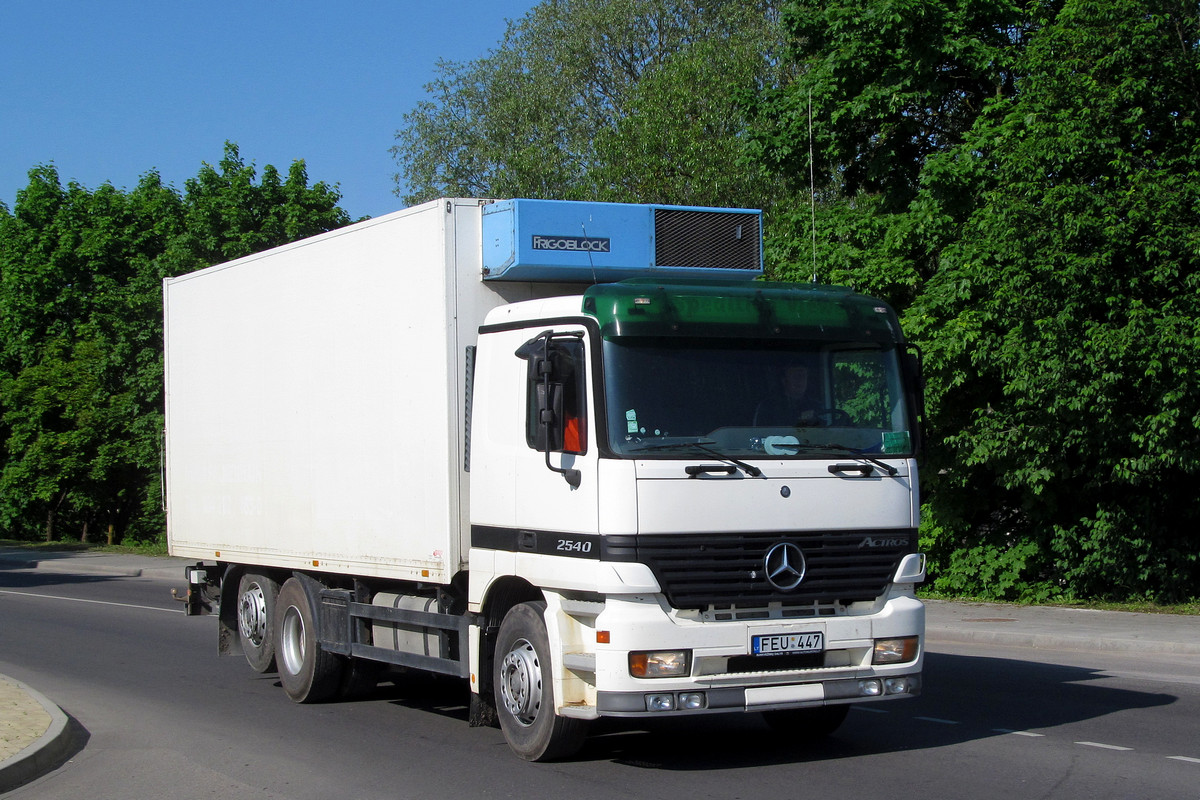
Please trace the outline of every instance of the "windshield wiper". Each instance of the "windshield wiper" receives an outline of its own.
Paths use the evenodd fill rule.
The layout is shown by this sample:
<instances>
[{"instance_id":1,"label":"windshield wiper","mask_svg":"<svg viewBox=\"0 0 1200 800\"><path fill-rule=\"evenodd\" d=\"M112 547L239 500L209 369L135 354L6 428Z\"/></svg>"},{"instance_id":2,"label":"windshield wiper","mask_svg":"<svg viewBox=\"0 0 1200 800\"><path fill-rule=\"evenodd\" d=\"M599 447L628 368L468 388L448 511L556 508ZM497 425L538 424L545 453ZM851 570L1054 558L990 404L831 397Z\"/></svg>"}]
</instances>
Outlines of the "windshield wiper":
<instances>
[{"instance_id":1,"label":"windshield wiper","mask_svg":"<svg viewBox=\"0 0 1200 800\"><path fill-rule=\"evenodd\" d=\"M709 446L717 443L707 440L665 443L645 445L629 449L634 452L671 450L681 448L688 448L699 451L716 459L730 463L743 470L751 477L758 477L762 476L762 470L752 465L714 449Z\"/></svg>"},{"instance_id":2,"label":"windshield wiper","mask_svg":"<svg viewBox=\"0 0 1200 800\"><path fill-rule=\"evenodd\" d=\"M861 450L842 444L833 443L827 444L801 443L798 442L794 444L788 443L783 444L777 443L776 446L794 447L829 452L837 452L859 460L866 461L877 467L888 475L893 477L898 474L898 469L880 460L866 454Z\"/></svg>"}]
</instances>

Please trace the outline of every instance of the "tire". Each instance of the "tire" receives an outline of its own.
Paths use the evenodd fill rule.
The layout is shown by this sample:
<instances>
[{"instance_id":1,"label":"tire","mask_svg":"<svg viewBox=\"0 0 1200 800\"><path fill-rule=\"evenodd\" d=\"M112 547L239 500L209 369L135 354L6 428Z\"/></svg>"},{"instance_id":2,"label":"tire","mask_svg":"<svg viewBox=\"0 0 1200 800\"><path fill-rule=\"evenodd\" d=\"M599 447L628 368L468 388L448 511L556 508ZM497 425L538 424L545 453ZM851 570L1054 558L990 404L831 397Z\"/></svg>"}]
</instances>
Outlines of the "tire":
<instances>
[{"instance_id":1,"label":"tire","mask_svg":"<svg viewBox=\"0 0 1200 800\"><path fill-rule=\"evenodd\" d=\"M275 670L275 649L274 616L280 586L275 580L257 573L244 573L239 581L237 607L239 635L243 652L250 667L260 674Z\"/></svg>"},{"instance_id":2,"label":"tire","mask_svg":"<svg viewBox=\"0 0 1200 800\"><path fill-rule=\"evenodd\" d=\"M319 643L316 616L316 588L310 592L301 578L293 577L285 582L279 592L274 619L276 660L279 677L284 690L293 701L300 703L315 703L329 699L337 694L341 686L344 663L339 657L324 650Z\"/></svg>"},{"instance_id":3,"label":"tire","mask_svg":"<svg viewBox=\"0 0 1200 800\"><path fill-rule=\"evenodd\" d=\"M788 736L791 740L803 743L817 742L834 733L847 717L850 707L849 703L811 708L793 709L763 712L763 718L772 730Z\"/></svg>"},{"instance_id":4,"label":"tire","mask_svg":"<svg viewBox=\"0 0 1200 800\"><path fill-rule=\"evenodd\" d=\"M499 630L493 664L493 683L497 713L505 739L515 754L528 761L545 761L571 756L582 746L587 732L586 721L556 715L549 643L543 616L546 606L544 602L530 602L515 606L506 615Z\"/></svg>"}]
</instances>

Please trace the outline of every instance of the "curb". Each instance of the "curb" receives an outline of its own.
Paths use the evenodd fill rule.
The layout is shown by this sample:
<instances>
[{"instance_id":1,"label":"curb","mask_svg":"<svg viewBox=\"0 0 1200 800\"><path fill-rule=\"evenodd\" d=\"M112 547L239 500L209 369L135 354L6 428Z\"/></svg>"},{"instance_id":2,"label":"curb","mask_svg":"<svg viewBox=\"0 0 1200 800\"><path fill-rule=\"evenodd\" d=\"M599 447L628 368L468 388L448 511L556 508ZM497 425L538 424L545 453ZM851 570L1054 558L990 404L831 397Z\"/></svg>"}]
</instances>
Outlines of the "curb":
<instances>
[{"instance_id":1,"label":"curb","mask_svg":"<svg viewBox=\"0 0 1200 800\"><path fill-rule=\"evenodd\" d=\"M79 563L60 563L56 560L48 561L35 561L19 562L22 568L35 569L46 572L51 572L59 574L77 574L81 572L94 574L98 573L118 577L142 577L144 571L140 568L114 566L101 564L88 564L82 567ZM7 563L18 563L13 560ZM4 562L4 559L0 558L0 562Z\"/></svg>"},{"instance_id":2,"label":"curb","mask_svg":"<svg viewBox=\"0 0 1200 800\"><path fill-rule=\"evenodd\" d=\"M6 680L21 689L32 699L39 703L51 719L49 727L40 738L15 755L0 763L0 794L6 793L50 772L66 761L70 754L73 738L70 720L58 706L26 684L5 675Z\"/></svg>"}]
</instances>

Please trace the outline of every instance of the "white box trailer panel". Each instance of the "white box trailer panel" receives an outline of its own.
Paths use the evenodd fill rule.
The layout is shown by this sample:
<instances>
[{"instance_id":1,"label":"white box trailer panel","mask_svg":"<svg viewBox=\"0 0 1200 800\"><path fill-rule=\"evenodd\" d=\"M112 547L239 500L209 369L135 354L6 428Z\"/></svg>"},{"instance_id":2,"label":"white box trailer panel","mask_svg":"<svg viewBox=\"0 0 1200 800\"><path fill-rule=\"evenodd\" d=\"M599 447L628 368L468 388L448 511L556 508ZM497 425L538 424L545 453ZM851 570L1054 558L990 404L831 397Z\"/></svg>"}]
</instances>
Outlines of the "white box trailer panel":
<instances>
[{"instance_id":1,"label":"white box trailer panel","mask_svg":"<svg viewBox=\"0 0 1200 800\"><path fill-rule=\"evenodd\" d=\"M463 467L465 355L487 310L504 303L577 289L524 283L485 283L481 280L479 200L439 200L164 282L166 345L168 534L170 552L176 556L448 583L467 556L469 538L467 483Z\"/></svg>"}]
</instances>

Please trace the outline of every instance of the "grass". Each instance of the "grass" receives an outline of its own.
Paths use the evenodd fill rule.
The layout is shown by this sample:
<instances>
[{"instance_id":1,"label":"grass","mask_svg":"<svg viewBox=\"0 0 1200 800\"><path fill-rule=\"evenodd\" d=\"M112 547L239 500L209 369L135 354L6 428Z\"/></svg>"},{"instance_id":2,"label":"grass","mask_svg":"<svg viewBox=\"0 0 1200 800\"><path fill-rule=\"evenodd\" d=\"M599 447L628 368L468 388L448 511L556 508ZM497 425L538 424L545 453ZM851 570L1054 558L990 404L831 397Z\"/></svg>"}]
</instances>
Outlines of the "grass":
<instances>
[{"instance_id":1,"label":"grass","mask_svg":"<svg viewBox=\"0 0 1200 800\"><path fill-rule=\"evenodd\" d=\"M166 541L144 542L111 545L95 543L86 543L65 541L45 542L35 542L5 539L0 539L0 546L23 548L36 551L79 552L89 552L154 556L168 556Z\"/></svg>"}]
</instances>

